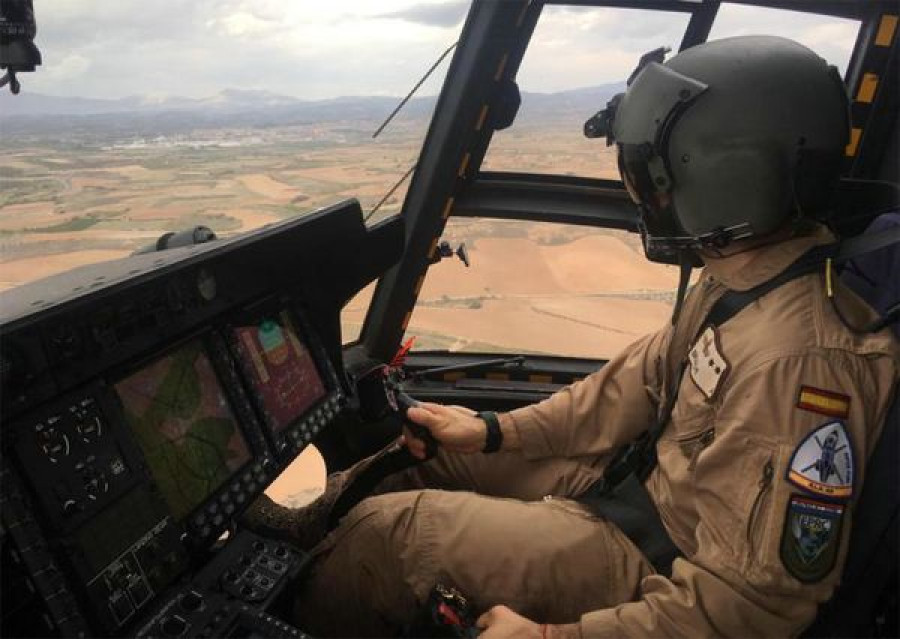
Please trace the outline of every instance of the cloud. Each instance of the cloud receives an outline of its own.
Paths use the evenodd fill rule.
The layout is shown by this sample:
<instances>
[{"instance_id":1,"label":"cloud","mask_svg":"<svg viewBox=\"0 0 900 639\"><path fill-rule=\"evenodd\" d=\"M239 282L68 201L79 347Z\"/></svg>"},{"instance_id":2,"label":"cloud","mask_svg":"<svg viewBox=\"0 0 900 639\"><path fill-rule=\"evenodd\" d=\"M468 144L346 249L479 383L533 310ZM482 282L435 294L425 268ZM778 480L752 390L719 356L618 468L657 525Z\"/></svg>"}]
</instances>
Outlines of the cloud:
<instances>
[{"instance_id":1,"label":"cloud","mask_svg":"<svg viewBox=\"0 0 900 639\"><path fill-rule=\"evenodd\" d=\"M230 36L256 36L271 32L278 27L278 21L263 19L252 13L244 11L237 11L216 20L212 20L207 24L220 28L225 35Z\"/></svg>"},{"instance_id":2,"label":"cloud","mask_svg":"<svg viewBox=\"0 0 900 639\"><path fill-rule=\"evenodd\" d=\"M416 4L402 10L381 14L375 17L390 19L397 19L428 26L435 27L449 28L458 25L467 14L469 3L460 1L451 1L434 4L428 3Z\"/></svg>"},{"instance_id":3,"label":"cloud","mask_svg":"<svg viewBox=\"0 0 900 639\"><path fill-rule=\"evenodd\" d=\"M547 5L543 11L517 75L522 91L541 92L557 91L626 80L643 53L664 45L677 50L689 19L688 14L605 7L574 7Z\"/></svg>"},{"instance_id":4,"label":"cloud","mask_svg":"<svg viewBox=\"0 0 900 639\"><path fill-rule=\"evenodd\" d=\"M45 58L44 64L48 65L46 71L39 66L37 72L45 76L48 81L63 82L70 82L83 80L87 71L91 68L92 64L90 59L82 55L75 53L71 53L57 61L52 61L49 65ZM28 75L25 79L29 84L34 75Z\"/></svg>"},{"instance_id":5,"label":"cloud","mask_svg":"<svg viewBox=\"0 0 900 639\"><path fill-rule=\"evenodd\" d=\"M446 48L456 40L469 3L458 0L122 0L92 3L81 0L41 0L36 7L37 41L45 62L35 73L22 76L24 90L48 94L111 98L151 92L204 98L226 88L254 88L310 99L352 95L403 95ZM689 17L683 13L597 7L546 5L518 74L522 91L549 92L624 80L633 68L641 54L664 44L677 49ZM724 3L713 34L728 35L744 30L792 36L833 62L846 64L856 27L856 22ZM424 95L437 93L448 63L419 92Z\"/></svg>"},{"instance_id":6,"label":"cloud","mask_svg":"<svg viewBox=\"0 0 900 639\"><path fill-rule=\"evenodd\" d=\"M764 34L780 36L792 39L805 45L839 69L842 73L846 71L859 28L859 21L765 7L741 6L723 3L710 34L710 39L718 39L731 36Z\"/></svg>"}]
</instances>

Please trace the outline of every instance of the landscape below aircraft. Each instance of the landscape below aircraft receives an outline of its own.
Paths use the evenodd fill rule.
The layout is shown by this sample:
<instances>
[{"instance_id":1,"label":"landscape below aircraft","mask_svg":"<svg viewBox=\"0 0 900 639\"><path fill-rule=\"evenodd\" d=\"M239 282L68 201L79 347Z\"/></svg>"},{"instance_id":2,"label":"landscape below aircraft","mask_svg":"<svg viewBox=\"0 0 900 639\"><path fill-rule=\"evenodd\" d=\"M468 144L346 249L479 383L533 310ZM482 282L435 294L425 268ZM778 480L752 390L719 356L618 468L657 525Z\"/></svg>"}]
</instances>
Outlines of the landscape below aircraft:
<instances>
[{"instance_id":1,"label":"landscape below aircraft","mask_svg":"<svg viewBox=\"0 0 900 639\"><path fill-rule=\"evenodd\" d=\"M400 433L402 406L409 398L504 412L539 400L598 369L624 345L668 320L678 269L643 262L636 214L603 141L584 139L582 127L622 83L552 96L520 90L517 78L533 37L552 16L622 11L634 23L662 17L685 26L673 48L686 49L710 39L730 12L770 10L784 29L814 17L853 25L843 70L851 104L852 133L830 224L843 238L859 235L878 214L898 207L898 22L900 3L892 0L571 0L475 0L470 6L408 183L379 202L383 182L366 183L370 194L328 188L320 163L332 152L354 163L356 148L314 147L333 132L297 125L276 141L266 119L302 106L270 94L270 106L256 108L257 94L234 92L219 97L252 102L241 114L239 146L231 148L213 131L219 111L206 113L207 137L182 144L177 112L158 119L173 135L91 145L59 146L43 158L33 112L3 121L15 144L3 158L8 190L0 196L0 240L14 255L0 264L5 291L0 294L2 621L2 636L304 637L304 621L293 617L292 605L307 553L243 528L239 516L265 491L279 499L314 494L322 482L298 487L298 467L337 471L382 448ZM866 483L860 530L888 524L866 548L853 536L844 585L808 631L809 636L896 636L898 632L898 424L887 424ZM2 103L28 99L28 72L42 73L29 1L2 3L0 61L14 95ZM149 243L155 227L136 212L163 183L181 185L179 216L192 223ZM140 118L113 120L104 103L87 116L44 117L45 133L63 140L116 123L139 128ZM243 198L251 191L269 199L254 228L239 213L199 211L211 197ZM32 249L36 237L74 248L64 268ZM241 164L270 167L253 145L285 143L271 169L237 175ZM51 268L63 272L18 285L16 270ZM51 172L66 166L64 201L55 189ZM534 113L552 114L555 129L535 125ZM373 174L344 168L350 181L372 179ZM186 168L173 173L168 160L177 151ZM214 160L197 160L207 142ZM400 449L397 464L416 463Z\"/></svg>"}]
</instances>

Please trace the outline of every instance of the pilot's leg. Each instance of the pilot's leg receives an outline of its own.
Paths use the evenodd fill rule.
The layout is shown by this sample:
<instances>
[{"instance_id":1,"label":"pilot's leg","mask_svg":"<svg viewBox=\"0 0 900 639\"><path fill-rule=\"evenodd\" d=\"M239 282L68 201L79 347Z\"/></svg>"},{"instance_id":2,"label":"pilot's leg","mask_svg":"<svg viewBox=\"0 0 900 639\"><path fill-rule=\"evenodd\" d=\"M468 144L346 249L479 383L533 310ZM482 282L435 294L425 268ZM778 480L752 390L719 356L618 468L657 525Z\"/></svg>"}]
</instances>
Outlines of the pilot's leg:
<instances>
[{"instance_id":1,"label":"pilot's leg","mask_svg":"<svg viewBox=\"0 0 900 639\"><path fill-rule=\"evenodd\" d=\"M409 621L436 583L456 587L472 601L478 613L500 603L538 622L559 623L577 621L582 613L634 599L640 580L652 571L644 557L614 525L592 518L571 501L553 500L527 503L518 500L490 498L470 493L427 490L386 494L365 500L345 517L338 528L315 548L311 575L303 585L295 608L297 625L317 636L393 636Z\"/></svg>"},{"instance_id":2,"label":"pilot's leg","mask_svg":"<svg viewBox=\"0 0 900 639\"><path fill-rule=\"evenodd\" d=\"M447 490L466 490L489 496L510 497L529 501L538 500L548 495L564 497L577 497L602 476L602 458L594 456L575 458L550 458L538 460L527 460L520 451L503 451L489 455L449 453L439 448L438 456L428 462L420 464L386 479L375 489L374 494L414 489L435 488Z\"/></svg>"},{"instance_id":3,"label":"pilot's leg","mask_svg":"<svg viewBox=\"0 0 900 639\"><path fill-rule=\"evenodd\" d=\"M527 460L519 451L504 451L489 455L448 453L441 449L434 459L388 477L367 491L374 495L427 488L475 492L490 496L509 497L530 501L539 500L546 496L575 497L582 493L603 475L598 457L568 458L551 458L534 461ZM373 456L362 460L349 469L329 475L324 494L305 507L291 508L277 504L264 495L258 498L242 517L242 524L262 534L288 541L306 549L316 544L325 535L328 516L335 501L350 482L382 455L390 451L390 446Z\"/></svg>"}]
</instances>

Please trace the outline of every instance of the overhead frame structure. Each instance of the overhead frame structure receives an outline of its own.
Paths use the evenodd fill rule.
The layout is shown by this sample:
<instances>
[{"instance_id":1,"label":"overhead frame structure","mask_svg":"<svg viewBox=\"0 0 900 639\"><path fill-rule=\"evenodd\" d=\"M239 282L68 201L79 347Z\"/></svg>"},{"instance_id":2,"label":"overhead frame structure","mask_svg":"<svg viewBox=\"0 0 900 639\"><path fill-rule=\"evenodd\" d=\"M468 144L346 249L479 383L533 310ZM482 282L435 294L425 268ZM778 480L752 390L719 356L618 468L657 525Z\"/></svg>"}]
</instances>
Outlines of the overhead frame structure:
<instances>
[{"instance_id":1,"label":"overhead frame structure","mask_svg":"<svg viewBox=\"0 0 900 639\"><path fill-rule=\"evenodd\" d=\"M406 248L403 259L380 279L364 323L355 359L390 361L406 329L432 257L449 216L499 218L600 226L635 230L637 215L620 182L567 176L479 171L496 126L492 118L502 105L504 84L513 81L544 5L553 4L672 11L692 14L679 48L681 50L706 41L722 1L715 0L474 0L448 71L401 213L406 223ZM823 14L861 20L860 32L846 78L853 102L852 119L857 143L848 148L846 174L855 178L885 178L875 174L890 148L891 138L887 133L897 131L897 83L877 80L897 76L896 14L900 13L900 0L870 0L862 3L843 0L731 0L731 3ZM893 17L894 31L886 38Z\"/></svg>"}]
</instances>

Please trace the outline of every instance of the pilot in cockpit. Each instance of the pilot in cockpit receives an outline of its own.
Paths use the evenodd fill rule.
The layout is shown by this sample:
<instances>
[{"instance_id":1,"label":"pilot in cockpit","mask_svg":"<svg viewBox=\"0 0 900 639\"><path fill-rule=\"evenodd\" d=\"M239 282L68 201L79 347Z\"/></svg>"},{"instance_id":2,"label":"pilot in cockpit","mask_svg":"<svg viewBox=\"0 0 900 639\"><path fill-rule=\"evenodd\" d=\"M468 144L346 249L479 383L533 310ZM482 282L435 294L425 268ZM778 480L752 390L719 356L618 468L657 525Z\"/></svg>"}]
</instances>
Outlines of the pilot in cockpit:
<instances>
[{"instance_id":1,"label":"pilot in cockpit","mask_svg":"<svg viewBox=\"0 0 900 639\"><path fill-rule=\"evenodd\" d=\"M326 516L343 487L374 459L330 477L325 494L307 508L292 510L261 500L247 513L247 524L312 550L311 572L300 587L296 612L300 627L321 636L392 636L403 632L437 583L458 589L477 606L482 637L797 636L834 592L845 559L853 509L867 462L900 374L900 346L889 331L862 332L876 315L865 303L830 277L829 247L836 239L818 220L828 205L848 137L848 100L840 78L826 62L800 44L777 37L747 36L711 42L685 50L667 61L646 61L600 118L610 142L617 145L621 176L640 211L645 250L651 260L703 261L705 268L668 325L634 343L597 372L540 403L502 414L425 403L408 411L409 419L427 428L440 445L438 457L386 479L326 536ZM405 443L415 455L424 455L424 443L406 430Z\"/></svg>"}]
</instances>

